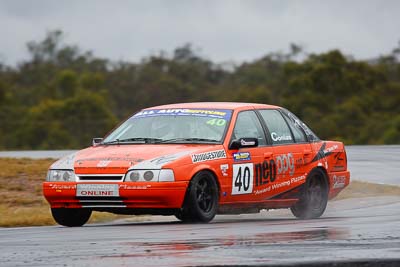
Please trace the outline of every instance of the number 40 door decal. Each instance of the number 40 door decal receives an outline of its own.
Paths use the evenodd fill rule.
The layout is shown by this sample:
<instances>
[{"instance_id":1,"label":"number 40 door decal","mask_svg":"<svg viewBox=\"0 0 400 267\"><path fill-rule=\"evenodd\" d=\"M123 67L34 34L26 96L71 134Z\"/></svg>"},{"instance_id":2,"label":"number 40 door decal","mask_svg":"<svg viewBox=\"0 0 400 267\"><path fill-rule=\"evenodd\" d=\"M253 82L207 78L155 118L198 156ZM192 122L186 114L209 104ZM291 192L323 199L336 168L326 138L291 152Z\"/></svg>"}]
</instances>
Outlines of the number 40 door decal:
<instances>
[{"instance_id":1,"label":"number 40 door decal","mask_svg":"<svg viewBox=\"0 0 400 267\"><path fill-rule=\"evenodd\" d=\"M232 195L246 194L254 192L253 191L253 184L254 178L253 163L247 163L245 164L234 164L233 167L232 191Z\"/></svg>"}]
</instances>

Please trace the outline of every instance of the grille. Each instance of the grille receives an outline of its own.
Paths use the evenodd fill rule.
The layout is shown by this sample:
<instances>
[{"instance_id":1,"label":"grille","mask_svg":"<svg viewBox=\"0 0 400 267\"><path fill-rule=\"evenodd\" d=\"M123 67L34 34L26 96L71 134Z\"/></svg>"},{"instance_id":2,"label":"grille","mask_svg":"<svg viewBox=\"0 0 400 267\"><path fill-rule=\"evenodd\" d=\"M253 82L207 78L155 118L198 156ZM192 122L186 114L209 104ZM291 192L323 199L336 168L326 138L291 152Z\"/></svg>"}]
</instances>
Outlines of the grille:
<instances>
[{"instance_id":1,"label":"grille","mask_svg":"<svg viewBox=\"0 0 400 267\"><path fill-rule=\"evenodd\" d=\"M115 208L126 207L126 206L123 202L122 198L118 197L95 197L97 198L89 197L77 197L77 198L82 206L82 207L89 208L105 207L106 208Z\"/></svg>"},{"instance_id":2,"label":"grille","mask_svg":"<svg viewBox=\"0 0 400 267\"><path fill-rule=\"evenodd\" d=\"M123 177L123 175L80 175L78 176L80 181L122 181Z\"/></svg>"}]
</instances>

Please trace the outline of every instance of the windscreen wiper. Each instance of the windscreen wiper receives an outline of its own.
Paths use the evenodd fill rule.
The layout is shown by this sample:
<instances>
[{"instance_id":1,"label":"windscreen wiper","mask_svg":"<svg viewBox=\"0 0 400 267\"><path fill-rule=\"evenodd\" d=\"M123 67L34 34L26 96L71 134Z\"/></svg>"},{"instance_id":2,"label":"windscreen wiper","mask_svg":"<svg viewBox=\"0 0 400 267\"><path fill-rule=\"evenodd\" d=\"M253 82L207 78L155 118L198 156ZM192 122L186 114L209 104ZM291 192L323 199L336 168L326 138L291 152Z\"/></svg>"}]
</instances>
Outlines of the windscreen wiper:
<instances>
[{"instance_id":1,"label":"windscreen wiper","mask_svg":"<svg viewBox=\"0 0 400 267\"><path fill-rule=\"evenodd\" d=\"M184 143L193 142L210 143L219 143L220 141L212 139L200 138L174 138L172 139L168 139L160 141L160 143L180 143L180 142Z\"/></svg>"},{"instance_id":2,"label":"windscreen wiper","mask_svg":"<svg viewBox=\"0 0 400 267\"><path fill-rule=\"evenodd\" d=\"M157 143L163 141L162 139L158 138L151 138L139 137L134 137L136 138L117 139L107 142L103 142L102 144L106 145L113 144L130 143Z\"/></svg>"}]
</instances>

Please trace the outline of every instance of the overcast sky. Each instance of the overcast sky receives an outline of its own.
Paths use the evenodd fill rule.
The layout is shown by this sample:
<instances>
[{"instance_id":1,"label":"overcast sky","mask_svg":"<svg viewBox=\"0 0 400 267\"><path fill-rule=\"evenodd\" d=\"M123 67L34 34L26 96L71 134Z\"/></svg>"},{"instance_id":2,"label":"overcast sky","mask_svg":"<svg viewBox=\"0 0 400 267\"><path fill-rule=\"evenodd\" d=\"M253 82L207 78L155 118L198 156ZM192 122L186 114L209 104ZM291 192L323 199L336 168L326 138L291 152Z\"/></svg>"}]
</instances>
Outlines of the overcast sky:
<instances>
[{"instance_id":1,"label":"overcast sky","mask_svg":"<svg viewBox=\"0 0 400 267\"><path fill-rule=\"evenodd\" d=\"M82 50L91 50L97 56L118 60L138 61L142 58L156 53L161 50L171 52L177 47L189 42L196 48L202 49L199 55L219 63L229 61L239 62L254 60L270 52L287 51L291 42L302 45L306 51L319 53L337 48L359 59L367 59L388 53L397 46L400 39L400 1L388 0L328 1L260 1L209 1L171 0L159 1L145 0L141 1L69 0L0 0L0 61L10 65L28 58L26 43L31 40L42 40L48 30L61 29L65 34L65 43L78 45Z\"/></svg>"}]
</instances>

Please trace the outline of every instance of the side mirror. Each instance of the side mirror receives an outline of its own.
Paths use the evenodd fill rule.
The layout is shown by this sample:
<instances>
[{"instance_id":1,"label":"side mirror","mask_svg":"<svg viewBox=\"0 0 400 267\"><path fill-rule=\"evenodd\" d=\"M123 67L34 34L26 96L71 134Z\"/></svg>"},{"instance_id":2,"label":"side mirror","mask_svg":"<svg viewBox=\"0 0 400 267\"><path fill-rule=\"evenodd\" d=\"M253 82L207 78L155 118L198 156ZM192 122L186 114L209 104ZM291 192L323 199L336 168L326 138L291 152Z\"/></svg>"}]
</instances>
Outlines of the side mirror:
<instances>
[{"instance_id":1,"label":"side mirror","mask_svg":"<svg viewBox=\"0 0 400 267\"><path fill-rule=\"evenodd\" d=\"M95 146L99 145L103 140L103 138L93 138L92 141L92 145Z\"/></svg>"},{"instance_id":2,"label":"side mirror","mask_svg":"<svg viewBox=\"0 0 400 267\"><path fill-rule=\"evenodd\" d=\"M257 147L258 145L258 139L256 138L238 138L240 139L234 140L232 141L229 147L229 149L237 149L242 148Z\"/></svg>"}]
</instances>

